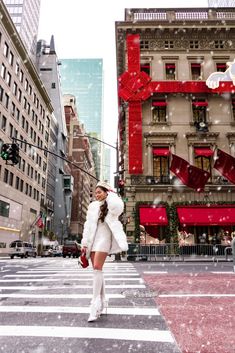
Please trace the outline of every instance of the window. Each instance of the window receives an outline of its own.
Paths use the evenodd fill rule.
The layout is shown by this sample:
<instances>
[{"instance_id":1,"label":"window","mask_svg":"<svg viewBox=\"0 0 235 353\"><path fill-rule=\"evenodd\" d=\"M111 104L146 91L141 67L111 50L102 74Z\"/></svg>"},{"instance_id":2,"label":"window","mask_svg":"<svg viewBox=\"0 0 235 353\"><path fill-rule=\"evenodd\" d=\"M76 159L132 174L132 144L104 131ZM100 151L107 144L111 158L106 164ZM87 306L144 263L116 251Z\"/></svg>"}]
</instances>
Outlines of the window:
<instances>
[{"instance_id":1,"label":"window","mask_svg":"<svg viewBox=\"0 0 235 353\"><path fill-rule=\"evenodd\" d=\"M190 42L190 49L198 49L199 47L199 41L197 40L193 40L191 41Z\"/></svg>"},{"instance_id":2,"label":"window","mask_svg":"<svg viewBox=\"0 0 235 353\"><path fill-rule=\"evenodd\" d=\"M152 121L155 123L165 123L167 122L167 118L166 111L167 104L165 100L153 100L152 103Z\"/></svg>"},{"instance_id":3,"label":"window","mask_svg":"<svg viewBox=\"0 0 235 353\"><path fill-rule=\"evenodd\" d=\"M150 63L144 63L140 65L141 71L143 71L147 74L150 75Z\"/></svg>"},{"instance_id":4,"label":"window","mask_svg":"<svg viewBox=\"0 0 235 353\"><path fill-rule=\"evenodd\" d=\"M5 57L8 57L9 51L9 47L7 43L5 41L3 52Z\"/></svg>"},{"instance_id":5,"label":"window","mask_svg":"<svg viewBox=\"0 0 235 353\"><path fill-rule=\"evenodd\" d=\"M191 74L192 80L200 80L201 78L201 64L195 63L191 63Z\"/></svg>"},{"instance_id":6,"label":"window","mask_svg":"<svg viewBox=\"0 0 235 353\"><path fill-rule=\"evenodd\" d=\"M15 74L18 76L20 70L19 63L16 63L15 70Z\"/></svg>"},{"instance_id":7,"label":"window","mask_svg":"<svg viewBox=\"0 0 235 353\"><path fill-rule=\"evenodd\" d=\"M17 89L18 87L16 82L14 82L13 85L13 93L16 97L17 93Z\"/></svg>"},{"instance_id":8,"label":"window","mask_svg":"<svg viewBox=\"0 0 235 353\"><path fill-rule=\"evenodd\" d=\"M149 41L147 40L141 40L140 43L140 49L149 49Z\"/></svg>"},{"instance_id":9,"label":"window","mask_svg":"<svg viewBox=\"0 0 235 353\"><path fill-rule=\"evenodd\" d=\"M12 186L13 184L13 174L11 171L9 174L9 185Z\"/></svg>"},{"instance_id":10,"label":"window","mask_svg":"<svg viewBox=\"0 0 235 353\"><path fill-rule=\"evenodd\" d=\"M5 133L6 131L6 126L7 120L5 116L3 115L2 114L1 121L1 128Z\"/></svg>"},{"instance_id":11,"label":"window","mask_svg":"<svg viewBox=\"0 0 235 353\"><path fill-rule=\"evenodd\" d=\"M6 67L2 62L1 71L1 76L5 81L6 73Z\"/></svg>"},{"instance_id":12,"label":"window","mask_svg":"<svg viewBox=\"0 0 235 353\"><path fill-rule=\"evenodd\" d=\"M4 182L7 183L8 182L8 178L9 172L7 169L5 169L4 174Z\"/></svg>"},{"instance_id":13,"label":"window","mask_svg":"<svg viewBox=\"0 0 235 353\"><path fill-rule=\"evenodd\" d=\"M24 75L23 71L21 69L20 71L20 77L19 78L21 83L23 83Z\"/></svg>"},{"instance_id":14,"label":"window","mask_svg":"<svg viewBox=\"0 0 235 353\"><path fill-rule=\"evenodd\" d=\"M169 148L168 146L164 147L160 146L158 147L154 147L153 150L153 174L154 178L157 178L158 182L163 183L169 183L170 170L169 172L170 164L169 157L170 153Z\"/></svg>"},{"instance_id":15,"label":"window","mask_svg":"<svg viewBox=\"0 0 235 353\"><path fill-rule=\"evenodd\" d=\"M51 88L54 89L56 88L56 84L54 82L51 84Z\"/></svg>"},{"instance_id":16,"label":"window","mask_svg":"<svg viewBox=\"0 0 235 353\"><path fill-rule=\"evenodd\" d=\"M10 50L9 61L10 65L13 66L14 60L14 56L12 52Z\"/></svg>"},{"instance_id":17,"label":"window","mask_svg":"<svg viewBox=\"0 0 235 353\"><path fill-rule=\"evenodd\" d=\"M17 98L19 102L21 102L22 96L22 92L19 88L18 90L18 93Z\"/></svg>"},{"instance_id":18,"label":"window","mask_svg":"<svg viewBox=\"0 0 235 353\"><path fill-rule=\"evenodd\" d=\"M225 72L227 68L227 67L226 63L217 63L216 66L216 71L219 72Z\"/></svg>"},{"instance_id":19,"label":"window","mask_svg":"<svg viewBox=\"0 0 235 353\"><path fill-rule=\"evenodd\" d=\"M10 204L1 200L0 201L0 216L5 217L9 217L10 205Z\"/></svg>"},{"instance_id":20,"label":"window","mask_svg":"<svg viewBox=\"0 0 235 353\"><path fill-rule=\"evenodd\" d=\"M0 102L4 101L3 100L3 97L4 91L3 87L0 85Z\"/></svg>"},{"instance_id":21,"label":"window","mask_svg":"<svg viewBox=\"0 0 235 353\"><path fill-rule=\"evenodd\" d=\"M208 103L203 99L199 99L197 100L193 100L192 104L193 116L193 122L197 130L197 131L201 131L204 132L208 131L207 116L207 109Z\"/></svg>"},{"instance_id":22,"label":"window","mask_svg":"<svg viewBox=\"0 0 235 353\"><path fill-rule=\"evenodd\" d=\"M11 82L11 74L8 72L7 71L6 82L10 88Z\"/></svg>"},{"instance_id":23,"label":"window","mask_svg":"<svg viewBox=\"0 0 235 353\"><path fill-rule=\"evenodd\" d=\"M224 47L225 42L222 40L215 40L214 43L214 48L217 49L223 49Z\"/></svg>"},{"instance_id":24,"label":"window","mask_svg":"<svg viewBox=\"0 0 235 353\"><path fill-rule=\"evenodd\" d=\"M232 102L232 113L233 119L235 122L235 99L233 99Z\"/></svg>"},{"instance_id":25,"label":"window","mask_svg":"<svg viewBox=\"0 0 235 353\"><path fill-rule=\"evenodd\" d=\"M175 68L175 64L173 63L166 63L165 66L166 79L169 80L175 80L175 73L176 75Z\"/></svg>"},{"instance_id":26,"label":"window","mask_svg":"<svg viewBox=\"0 0 235 353\"><path fill-rule=\"evenodd\" d=\"M174 47L174 42L172 41L166 40L165 43L165 47L164 45L165 49L173 49Z\"/></svg>"},{"instance_id":27,"label":"window","mask_svg":"<svg viewBox=\"0 0 235 353\"><path fill-rule=\"evenodd\" d=\"M20 179L17 175L16 177L15 183L15 187L18 191L19 188L19 185Z\"/></svg>"},{"instance_id":28,"label":"window","mask_svg":"<svg viewBox=\"0 0 235 353\"><path fill-rule=\"evenodd\" d=\"M211 160L213 155L213 151L211 149L212 154L210 155L209 155L206 153L197 153L197 150L195 147L194 152L194 162L195 166L201 169L210 173L211 173ZM205 150L209 150L210 150L209 146L207 149L204 148ZM209 181L207 182L211 182L211 178L207 180ZM200 150L203 150L203 148L200 149L201 148L197 148Z\"/></svg>"},{"instance_id":29,"label":"window","mask_svg":"<svg viewBox=\"0 0 235 353\"><path fill-rule=\"evenodd\" d=\"M8 109L9 103L9 97L7 93L5 93L5 105L6 109Z\"/></svg>"}]
</instances>

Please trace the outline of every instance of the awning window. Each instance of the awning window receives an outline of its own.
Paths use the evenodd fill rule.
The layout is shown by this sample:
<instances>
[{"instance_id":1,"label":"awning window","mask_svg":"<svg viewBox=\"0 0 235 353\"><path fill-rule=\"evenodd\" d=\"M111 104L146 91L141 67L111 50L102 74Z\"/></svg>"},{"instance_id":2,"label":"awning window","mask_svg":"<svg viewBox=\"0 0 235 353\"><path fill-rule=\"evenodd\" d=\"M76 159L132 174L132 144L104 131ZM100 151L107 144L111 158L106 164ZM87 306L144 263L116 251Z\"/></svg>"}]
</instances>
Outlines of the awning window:
<instances>
[{"instance_id":1,"label":"awning window","mask_svg":"<svg viewBox=\"0 0 235 353\"><path fill-rule=\"evenodd\" d=\"M143 225L167 225L168 223L168 221L165 207L157 206L155 207L140 207L139 210L140 224Z\"/></svg>"},{"instance_id":2,"label":"awning window","mask_svg":"<svg viewBox=\"0 0 235 353\"><path fill-rule=\"evenodd\" d=\"M166 69L175 69L175 64L167 64L165 65Z\"/></svg>"},{"instance_id":3,"label":"awning window","mask_svg":"<svg viewBox=\"0 0 235 353\"><path fill-rule=\"evenodd\" d=\"M192 102L193 106L197 107L204 106L208 106L208 102L204 101L194 101Z\"/></svg>"},{"instance_id":4,"label":"awning window","mask_svg":"<svg viewBox=\"0 0 235 353\"><path fill-rule=\"evenodd\" d=\"M158 148L153 148L153 155L158 156L168 156L170 153L170 151L168 147L156 147Z\"/></svg>"},{"instance_id":5,"label":"awning window","mask_svg":"<svg viewBox=\"0 0 235 353\"><path fill-rule=\"evenodd\" d=\"M223 225L221 226L230 225L235 225L235 207L227 205L219 206L212 206L208 207L204 206L184 207L177 207L177 213L181 224L188 225L200 226L205 225Z\"/></svg>"},{"instance_id":6,"label":"awning window","mask_svg":"<svg viewBox=\"0 0 235 353\"><path fill-rule=\"evenodd\" d=\"M215 152L208 147L195 147L194 150L195 155L198 156L202 156L209 157L213 155L214 153Z\"/></svg>"},{"instance_id":7,"label":"awning window","mask_svg":"<svg viewBox=\"0 0 235 353\"><path fill-rule=\"evenodd\" d=\"M152 106L167 106L167 102L164 100L153 100L152 102Z\"/></svg>"},{"instance_id":8,"label":"awning window","mask_svg":"<svg viewBox=\"0 0 235 353\"><path fill-rule=\"evenodd\" d=\"M201 64L197 63L192 63L191 66L193 68L201 68Z\"/></svg>"}]
</instances>

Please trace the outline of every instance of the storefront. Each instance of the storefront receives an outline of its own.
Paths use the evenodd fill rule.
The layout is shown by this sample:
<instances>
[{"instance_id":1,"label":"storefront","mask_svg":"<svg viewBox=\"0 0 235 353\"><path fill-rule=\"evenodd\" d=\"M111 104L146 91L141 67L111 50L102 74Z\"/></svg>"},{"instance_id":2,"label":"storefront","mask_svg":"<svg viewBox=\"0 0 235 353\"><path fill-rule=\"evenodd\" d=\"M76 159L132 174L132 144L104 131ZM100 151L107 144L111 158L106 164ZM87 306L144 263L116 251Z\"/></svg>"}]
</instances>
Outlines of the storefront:
<instances>
[{"instance_id":1,"label":"storefront","mask_svg":"<svg viewBox=\"0 0 235 353\"><path fill-rule=\"evenodd\" d=\"M215 243L225 245L229 245L231 240L231 234L235 228L235 205L228 204L220 205L196 205L178 206L176 207L179 224L179 231L194 235L195 243L200 244L202 241L206 244L211 244ZM203 234L204 240L202 237Z\"/></svg>"},{"instance_id":2,"label":"storefront","mask_svg":"<svg viewBox=\"0 0 235 353\"><path fill-rule=\"evenodd\" d=\"M139 208L139 224L143 227L142 230L144 229L145 242L146 244L154 242L154 239L157 239L159 242L164 241L167 235L168 223L167 211L165 206L161 205L140 205ZM150 239L153 238L152 240Z\"/></svg>"}]
</instances>

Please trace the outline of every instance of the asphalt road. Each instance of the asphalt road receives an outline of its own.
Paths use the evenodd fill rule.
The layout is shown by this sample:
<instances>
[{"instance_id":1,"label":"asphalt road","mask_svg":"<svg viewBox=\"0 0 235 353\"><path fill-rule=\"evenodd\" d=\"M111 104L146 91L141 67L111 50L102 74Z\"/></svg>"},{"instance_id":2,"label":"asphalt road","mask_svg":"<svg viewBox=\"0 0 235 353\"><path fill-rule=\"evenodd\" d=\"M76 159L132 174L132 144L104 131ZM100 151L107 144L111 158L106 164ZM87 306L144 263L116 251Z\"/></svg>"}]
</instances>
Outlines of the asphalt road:
<instances>
[{"instance_id":1,"label":"asphalt road","mask_svg":"<svg viewBox=\"0 0 235 353\"><path fill-rule=\"evenodd\" d=\"M76 259L51 258L16 259L0 258L0 348L5 353L46 353L51 352L62 353L91 353L99 351L117 353L138 352L153 353L235 353L234 329L235 325L235 276L232 262L195 261L191 262L115 262L110 259L105 266L106 292L109 298L108 314L103 316L95 323L87 323L92 290L92 272L90 267L84 270L78 268Z\"/></svg>"}]
</instances>

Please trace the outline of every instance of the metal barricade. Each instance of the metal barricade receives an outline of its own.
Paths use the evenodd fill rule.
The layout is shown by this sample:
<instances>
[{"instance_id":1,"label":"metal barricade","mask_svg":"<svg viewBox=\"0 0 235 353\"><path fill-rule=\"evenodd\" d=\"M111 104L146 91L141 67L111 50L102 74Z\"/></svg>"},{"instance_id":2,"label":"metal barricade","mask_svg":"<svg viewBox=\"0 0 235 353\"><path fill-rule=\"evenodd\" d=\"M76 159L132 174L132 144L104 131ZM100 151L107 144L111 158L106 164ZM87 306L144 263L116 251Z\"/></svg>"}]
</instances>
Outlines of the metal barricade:
<instances>
[{"instance_id":1,"label":"metal barricade","mask_svg":"<svg viewBox=\"0 0 235 353\"><path fill-rule=\"evenodd\" d=\"M210 259L213 261L217 260L223 257L226 261L229 254L231 248L221 244L203 244L181 245L181 246L177 243L155 244L145 244L133 243L129 244L129 248L127 254L127 260L132 261L155 261L159 260L164 261L178 260L193 259L197 257L199 259Z\"/></svg>"}]
</instances>

